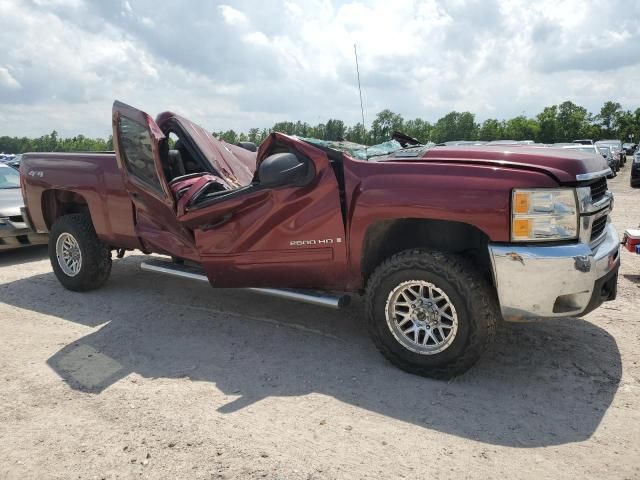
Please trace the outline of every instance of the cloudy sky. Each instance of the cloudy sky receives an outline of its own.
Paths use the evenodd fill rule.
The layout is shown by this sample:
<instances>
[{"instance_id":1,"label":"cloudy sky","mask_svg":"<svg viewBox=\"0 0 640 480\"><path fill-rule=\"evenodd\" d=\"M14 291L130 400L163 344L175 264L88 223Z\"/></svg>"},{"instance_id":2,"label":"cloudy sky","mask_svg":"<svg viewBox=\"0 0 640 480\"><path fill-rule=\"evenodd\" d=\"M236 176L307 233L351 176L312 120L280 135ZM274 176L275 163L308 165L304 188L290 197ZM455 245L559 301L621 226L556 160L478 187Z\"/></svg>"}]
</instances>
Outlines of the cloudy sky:
<instances>
[{"instance_id":1,"label":"cloudy sky","mask_svg":"<svg viewBox=\"0 0 640 480\"><path fill-rule=\"evenodd\" d=\"M382 109L389 108L407 118L420 117L433 121L451 110L471 110L480 119L538 113L544 106L570 99L594 111L610 98L633 110L640 105L640 0L335 0L246 0L219 2L212 0L0 0L0 135L41 135L55 129L64 135L106 136L110 131L110 105L116 97L154 115L166 109L178 112L212 130L267 127L280 120L302 120L315 124L333 117L352 124L361 118L352 45L357 42L367 124Z\"/></svg>"}]
</instances>

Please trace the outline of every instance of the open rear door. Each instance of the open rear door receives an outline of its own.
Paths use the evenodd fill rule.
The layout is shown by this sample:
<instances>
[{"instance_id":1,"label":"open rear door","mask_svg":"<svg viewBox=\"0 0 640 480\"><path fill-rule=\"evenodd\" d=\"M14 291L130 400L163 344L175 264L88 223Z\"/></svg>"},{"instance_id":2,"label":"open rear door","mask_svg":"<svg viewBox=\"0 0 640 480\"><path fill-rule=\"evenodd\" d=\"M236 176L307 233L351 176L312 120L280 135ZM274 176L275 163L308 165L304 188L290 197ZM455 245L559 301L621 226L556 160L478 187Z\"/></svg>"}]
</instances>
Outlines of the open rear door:
<instances>
[{"instance_id":1,"label":"open rear door","mask_svg":"<svg viewBox=\"0 0 640 480\"><path fill-rule=\"evenodd\" d=\"M136 232L147 249L151 251L196 260L198 256L194 248L194 241L191 233L179 224L176 218L176 207L164 173L162 164L163 150L167 148L165 136L150 116L144 112L117 101L113 105L112 117L114 146L119 167L122 174L126 189L135 208L136 218Z\"/></svg>"}]
</instances>

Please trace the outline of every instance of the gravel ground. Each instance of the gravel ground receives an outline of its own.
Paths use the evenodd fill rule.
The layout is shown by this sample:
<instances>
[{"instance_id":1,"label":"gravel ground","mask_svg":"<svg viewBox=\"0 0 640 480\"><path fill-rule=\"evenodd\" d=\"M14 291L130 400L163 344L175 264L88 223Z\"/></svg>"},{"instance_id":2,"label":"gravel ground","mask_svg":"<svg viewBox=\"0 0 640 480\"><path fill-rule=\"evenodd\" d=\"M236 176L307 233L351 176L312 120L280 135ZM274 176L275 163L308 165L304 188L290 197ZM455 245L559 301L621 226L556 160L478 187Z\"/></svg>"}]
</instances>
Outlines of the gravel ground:
<instances>
[{"instance_id":1,"label":"gravel ground","mask_svg":"<svg viewBox=\"0 0 640 480\"><path fill-rule=\"evenodd\" d=\"M623 251L618 297L584 318L504 325L492 350L468 373L448 383L408 375L388 364L373 347L362 328L360 301L341 313L238 291L217 291L198 284L140 272L141 255L135 253L115 262L111 279L101 290L79 295L64 290L52 275L45 248L0 254L0 478L366 478L640 478L640 257ZM629 166L610 184L617 197L612 219L620 231L640 224L640 190L629 189Z\"/></svg>"}]
</instances>

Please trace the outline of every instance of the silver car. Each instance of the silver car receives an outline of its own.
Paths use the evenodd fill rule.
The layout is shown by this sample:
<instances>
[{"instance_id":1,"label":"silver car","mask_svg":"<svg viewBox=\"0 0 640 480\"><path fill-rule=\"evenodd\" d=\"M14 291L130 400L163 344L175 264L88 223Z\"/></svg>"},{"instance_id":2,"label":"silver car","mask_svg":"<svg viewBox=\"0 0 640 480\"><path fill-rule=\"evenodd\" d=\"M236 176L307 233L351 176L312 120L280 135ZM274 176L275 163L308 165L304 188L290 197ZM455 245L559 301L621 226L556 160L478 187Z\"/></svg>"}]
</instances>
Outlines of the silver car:
<instances>
[{"instance_id":1,"label":"silver car","mask_svg":"<svg viewBox=\"0 0 640 480\"><path fill-rule=\"evenodd\" d=\"M38 234L29 229L22 216L21 209L24 205L20 185L20 176L18 171L4 164L0 164L0 251L31 245L47 243L48 239L47 235Z\"/></svg>"},{"instance_id":2,"label":"silver car","mask_svg":"<svg viewBox=\"0 0 640 480\"><path fill-rule=\"evenodd\" d=\"M598 146L607 146L611 148L613 156L617 162L617 171L626 163L626 155L622 147L622 142L618 140L600 140L595 144Z\"/></svg>"},{"instance_id":3,"label":"silver car","mask_svg":"<svg viewBox=\"0 0 640 480\"><path fill-rule=\"evenodd\" d=\"M552 145L553 148L559 148L580 151L597 155L602 155L605 159L612 172L607 178L612 178L616 176L616 171L618 170L612 149L610 145L601 145L597 146L593 144L565 143L557 143Z\"/></svg>"}]
</instances>

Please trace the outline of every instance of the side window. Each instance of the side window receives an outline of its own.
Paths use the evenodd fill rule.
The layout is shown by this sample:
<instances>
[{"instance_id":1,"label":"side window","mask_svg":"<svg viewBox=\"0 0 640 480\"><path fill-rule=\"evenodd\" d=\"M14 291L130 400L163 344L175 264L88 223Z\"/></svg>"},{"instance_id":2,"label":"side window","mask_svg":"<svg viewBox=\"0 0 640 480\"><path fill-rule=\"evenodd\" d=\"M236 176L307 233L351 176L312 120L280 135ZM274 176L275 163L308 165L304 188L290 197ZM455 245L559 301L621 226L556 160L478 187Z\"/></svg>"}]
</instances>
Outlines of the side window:
<instances>
[{"instance_id":1,"label":"side window","mask_svg":"<svg viewBox=\"0 0 640 480\"><path fill-rule=\"evenodd\" d=\"M119 135L121 152L126 168L131 175L135 176L149 186L158 191L162 191L155 167L151 138L146 127L133 120L124 116L119 116Z\"/></svg>"}]
</instances>

